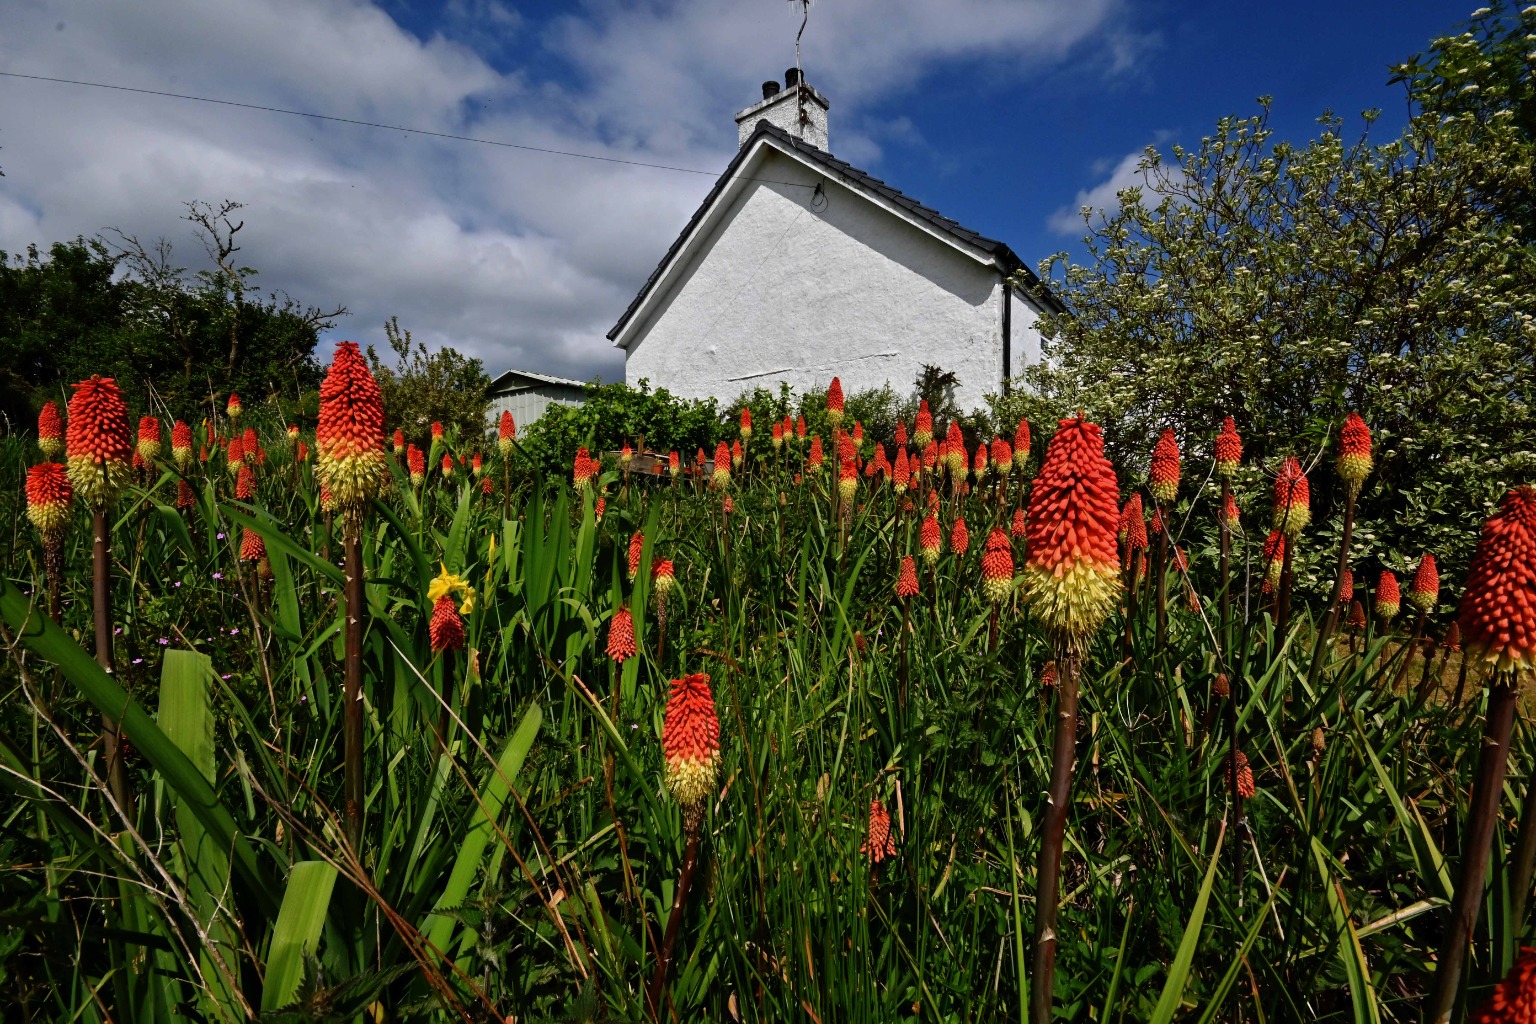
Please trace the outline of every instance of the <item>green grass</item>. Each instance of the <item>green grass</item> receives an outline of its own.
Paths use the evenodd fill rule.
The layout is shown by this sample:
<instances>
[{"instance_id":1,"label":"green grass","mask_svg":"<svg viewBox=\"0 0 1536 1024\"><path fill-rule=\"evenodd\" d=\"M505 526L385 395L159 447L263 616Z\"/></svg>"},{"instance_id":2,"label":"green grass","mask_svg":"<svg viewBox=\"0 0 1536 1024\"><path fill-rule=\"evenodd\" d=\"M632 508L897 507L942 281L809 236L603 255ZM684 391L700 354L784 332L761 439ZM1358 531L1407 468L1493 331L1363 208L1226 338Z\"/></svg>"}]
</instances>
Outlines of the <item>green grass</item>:
<instances>
[{"instance_id":1,"label":"green grass","mask_svg":"<svg viewBox=\"0 0 1536 1024\"><path fill-rule=\"evenodd\" d=\"M916 552L918 514L865 478L844 538L821 476L794 485L795 452L753 463L723 515L720 495L606 471L601 521L591 495L514 470L510 517L472 481L412 489L404 476L366 515L365 750L367 810L361 850L346 848L342 815L340 539L329 537L309 466L294 465L271 425L257 499L239 504L218 459L190 473L200 503L178 514L172 472L118 500L113 537L117 674L108 678L91 658L89 535L82 513L68 536L63 624L43 623L41 549L14 505L0 600L7 649L1 717L0 966L17 1020L358 1020L371 1004L399 1020L640 1020L685 841L681 812L661 788L660 731L668 679L709 672L720 716L723 758L662 1018L684 1021L995 1021L1021 1017L1053 714L1039 678L1050 648L1023 606L1004 606L994 651L978 582L982 541L1021 504L1025 477L941 502L945 527L963 512L972 542L963 558L947 549L911 607L903 700L903 613L893 594L900 556ZM1464 708L1396 693L1401 638L1344 636L1310 685L1313 620L1303 600L1284 636L1245 584L1263 534L1235 550L1235 607L1252 611L1222 628L1210 545L1191 534L1191 580L1206 618L1173 599L1168 645L1156 655L1150 601L1131 625L1134 657L1122 658L1123 617L1112 615L1089 651L1064 863L1055 1006L1060 1021L1417 1021L1433 968L1481 731L1481 680ZM1515 820L1531 773L1532 735L1518 724L1487 898L1469 967L1473 999L1504 972L1529 928L1507 913ZM466 654L431 655L426 588L441 562L477 588ZM102 711L126 722L138 817L125 822L106 805L96 738ZM1241 735L1259 790L1234 821L1221 767L1231 735L1210 686L1221 665L1233 676ZM877 868L860 852L872 797L889 807L900 852ZM640 654L619 668L603 655L607 619L622 602L634 610ZM657 558L677 564L663 658L648 577ZM13 438L0 445L0 500L14 502L31 452ZM240 528L265 536L271 580L236 561ZM1173 522L1211 521L1216 501L1209 491L1185 498ZM645 532L641 570L632 584L625 571L630 535Z\"/></svg>"}]
</instances>

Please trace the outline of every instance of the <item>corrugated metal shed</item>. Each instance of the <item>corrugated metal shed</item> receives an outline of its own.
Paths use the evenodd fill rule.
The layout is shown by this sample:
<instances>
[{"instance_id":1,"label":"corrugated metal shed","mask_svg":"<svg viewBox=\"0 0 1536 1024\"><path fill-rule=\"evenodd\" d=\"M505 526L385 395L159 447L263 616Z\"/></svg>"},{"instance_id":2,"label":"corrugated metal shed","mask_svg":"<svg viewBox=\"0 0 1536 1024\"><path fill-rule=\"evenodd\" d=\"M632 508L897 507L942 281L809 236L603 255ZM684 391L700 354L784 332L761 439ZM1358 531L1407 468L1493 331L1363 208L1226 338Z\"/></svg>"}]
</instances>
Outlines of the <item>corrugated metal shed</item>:
<instances>
[{"instance_id":1,"label":"corrugated metal shed","mask_svg":"<svg viewBox=\"0 0 1536 1024\"><path fill-rule=\"evenodd\" d=\"M488 429L495 429L503 411L510 411L518 427L522 428L538 420L550 405L579 406L585 403L585 382L527 371L508 370L493 380L489 393L487 417Z\"/></svg>"}]
</instances>

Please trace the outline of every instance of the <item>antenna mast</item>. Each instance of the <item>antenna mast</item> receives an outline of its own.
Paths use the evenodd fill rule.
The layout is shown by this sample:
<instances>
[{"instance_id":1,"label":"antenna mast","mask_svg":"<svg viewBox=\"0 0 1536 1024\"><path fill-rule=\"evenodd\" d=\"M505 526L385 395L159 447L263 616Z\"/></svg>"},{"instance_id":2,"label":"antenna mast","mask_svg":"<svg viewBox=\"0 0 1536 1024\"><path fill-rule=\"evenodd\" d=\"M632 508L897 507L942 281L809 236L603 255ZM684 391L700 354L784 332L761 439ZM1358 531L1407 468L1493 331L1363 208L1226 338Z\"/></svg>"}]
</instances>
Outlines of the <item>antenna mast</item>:
<instances>
[{"instance_id":1,"label":"antenna mast","mask_svg":"<svg viewBox=\"0 0 1536 1024\"><path fill-rule=\"evenodd\" d=\"M811 0L787 0L792 4L798 3L802 8L802 21L795 39L796 67L797 75L796 90L797 112L797 125L803 126L807 119L804 110L805 86L804 76L801 58L801 39L807 25ZM803 138L804 130L802 126L797 134Z\"/></svg>"}]
</instances>

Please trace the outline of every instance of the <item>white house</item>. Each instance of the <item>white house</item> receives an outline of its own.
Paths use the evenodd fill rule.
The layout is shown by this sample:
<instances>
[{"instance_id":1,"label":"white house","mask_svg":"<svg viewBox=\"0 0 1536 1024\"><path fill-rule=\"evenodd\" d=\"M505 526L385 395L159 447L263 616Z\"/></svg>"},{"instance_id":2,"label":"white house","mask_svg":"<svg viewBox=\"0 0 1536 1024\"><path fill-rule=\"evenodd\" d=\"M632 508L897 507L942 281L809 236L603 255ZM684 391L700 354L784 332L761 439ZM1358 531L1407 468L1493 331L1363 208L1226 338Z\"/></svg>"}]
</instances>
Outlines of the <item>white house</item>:
<instances>
[{"instance_id":1,"label":"white house","mask_svg":"<svg viewBox=\"0 0 1536 1024\"><path fill-rule=\"evenodd\" d=\"M775 81L763 84L764 100L737 114L740 150L607 337L625 352L627 382L646 379L683 397L731 399L744 390L786 382L797 389L823 387L836 374L848 392L889 384L901 394L910 390L924 363L958 375L957 401L972 409L1041 356L1037 317L1057 302L1008 246L962 226L858 169L829 155L826 99L791 70L781 91ZM1017 273L1026 285L1022 290L1008 282Z\"/></svg>"}]
</instances>

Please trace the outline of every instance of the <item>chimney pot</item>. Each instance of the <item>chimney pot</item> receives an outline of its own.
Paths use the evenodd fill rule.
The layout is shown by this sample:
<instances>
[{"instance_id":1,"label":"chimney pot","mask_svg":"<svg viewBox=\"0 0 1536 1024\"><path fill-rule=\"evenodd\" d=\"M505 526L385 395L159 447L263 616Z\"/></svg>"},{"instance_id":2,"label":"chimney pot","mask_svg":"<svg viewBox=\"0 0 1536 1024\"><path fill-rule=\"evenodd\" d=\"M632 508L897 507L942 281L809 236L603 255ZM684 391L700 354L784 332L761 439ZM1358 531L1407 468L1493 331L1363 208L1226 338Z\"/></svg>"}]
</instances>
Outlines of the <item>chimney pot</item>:
<instances>
[{"instance_id":1,"label":"chimney pot","mask_svg":"<svg viewBox=\"0 0 1536 1024\"><path fill-rule=\"evenodd\" d=\"M792 89L798 86L801 81L801 75L798 68L788 68L785 73L785 80L786 88Z\"/></svg>"},{"instance_id":2,"label":"chimney pot","mask_svg":"<svg viewBox=\"0 0 1536 1024\"><path fill-rule=\"evenodd\" d=\"M771 98L779 93L780 87L777 81L770 80L762 82L762 95L765 100Z\"/></svg>"}]
</instances>

